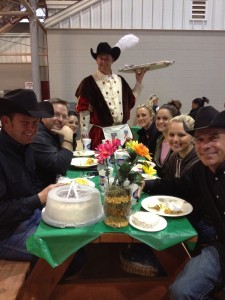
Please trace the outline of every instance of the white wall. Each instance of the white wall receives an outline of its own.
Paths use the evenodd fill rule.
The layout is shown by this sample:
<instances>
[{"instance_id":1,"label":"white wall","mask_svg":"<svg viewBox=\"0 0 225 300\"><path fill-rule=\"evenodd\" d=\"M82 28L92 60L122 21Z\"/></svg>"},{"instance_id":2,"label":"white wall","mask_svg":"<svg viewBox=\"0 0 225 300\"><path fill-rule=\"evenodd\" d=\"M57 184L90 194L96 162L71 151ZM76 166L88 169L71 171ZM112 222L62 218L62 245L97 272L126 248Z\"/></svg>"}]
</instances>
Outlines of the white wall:
<instances>
[{"instance_id":1,"label":"white wall","mask_svg":"<svg viewBox=\"0 0 225 300\"><path fill-rule=\"evenodd\" d=\"M225 4L224 0L213 0L198 1L198 4L193 5L193 0L83 0L64 8L62 6L54 9L53 6L58 6L58 1L52 1L52 5L47 3L50 17L45 21L46 28L89 29L121 29L125 30L130 28L134 29L177 30L225 30ZM200 18L193 12L200 13ZM198 8L193 10L193 7Z\"/></svg>"},{"instance_id":2,"label":"white wall","mask_svg":"<svg viewBox=\"0 0 225 300\"><path fill-rule=\"evenodd\" d=\"M131 31L119 30L65 30L48 30L49 70L50 89L51 97L56 96L72 102L75 101L74 93L80 82L83 78L93 73L96 69L96 65L95 61L90 54L90 47L95 51L98 43L106 41L112 46L125 34L132 33L138 36L140 40L139 44L133 48L126 50L114 64L113 67L114 72L118 73L118 69L122 67L126 64L139 64L153 62L163 60L175 60L175 64L167 68L159 70L147 72L143 81L144 86L140 97L137 101L137 104L143 103L151 93L158 94L160 101L160 105L172 99L178 99L183 103L182 110L183 113L188 113L191 106L191 102L194 98L205 96L211 100L210 104L222 111L225 98L225 36L223 31L165 31L135 30ZM135 76L131 74L119 73L127 80L132 88L135 82ZM135 109L133 109L130 124L134 121Z\"/></svg>"},{"instance_id":3,"label":"white wall","mask_svg":"<svg viewBox=\"0 0 225 300\"><path fill-rule=\"evenodd\" d=\"M0 90L9 90L19 88L25 88L25 82L32 82L32 71L31 64L17 64L13 63L15 64L0 64Z\"/></svg>"}]
</instances>

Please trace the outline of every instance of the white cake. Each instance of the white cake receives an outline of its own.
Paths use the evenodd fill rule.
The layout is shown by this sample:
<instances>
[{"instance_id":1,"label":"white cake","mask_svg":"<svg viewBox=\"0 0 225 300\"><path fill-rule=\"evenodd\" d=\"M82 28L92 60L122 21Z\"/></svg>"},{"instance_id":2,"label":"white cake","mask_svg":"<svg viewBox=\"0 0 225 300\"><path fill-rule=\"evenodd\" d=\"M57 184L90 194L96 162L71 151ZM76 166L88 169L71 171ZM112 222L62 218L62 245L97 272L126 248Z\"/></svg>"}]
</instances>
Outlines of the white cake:
<instances>
[{"instance_id":1,"label":"white cake","mask_svg":"<svg viewBox=\"0 0 225 300\"><path fill-rule=\"evenodd\" d=\"M96 188L85 186L77 185L75 191L72 189L70 192L70 185L62 186L53 189L49 192L47 201L45 209L43 210L42 217L45 222L51 225L58 227L79 227L96 223L103 217L103 208L101 202L100 193ZM68 193L69 193L69 197L67 198Z\"/></svg>"},{"instance_id":2,"label":"white cake","mask_svg":"<svg viewBox=\"0 0 225 300\"><path fill-rule=\"evenodd\" d=\"M159 221L159 216L157 215L146 212L142 212L141 211L134 213L132 216L132 220L135 225L139 227L141 227L145 229L150 229L154 227Z\"/></svg>"}]
</instances>

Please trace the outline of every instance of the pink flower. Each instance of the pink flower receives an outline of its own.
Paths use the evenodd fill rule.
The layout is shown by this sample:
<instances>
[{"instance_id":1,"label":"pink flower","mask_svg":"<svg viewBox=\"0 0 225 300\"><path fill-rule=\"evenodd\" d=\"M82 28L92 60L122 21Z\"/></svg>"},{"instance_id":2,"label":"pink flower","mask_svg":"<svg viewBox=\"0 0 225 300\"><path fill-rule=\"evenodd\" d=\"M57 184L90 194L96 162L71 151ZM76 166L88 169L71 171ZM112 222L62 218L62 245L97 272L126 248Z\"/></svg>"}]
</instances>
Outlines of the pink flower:
<instances>
[{"instance_id":1,"label":"pink flower","mask_svg":"<svg viewBox=\"0 0 225 300\"><path fill-rule=\"evenodd\" d=\"M111 141L108 140L103 144L98 145L98 147L96 147L96 150L100 152L97 156L98 162L102 163L105 159L109 158L112 154L114 154L117 149L120 144L121 146L121 141L119 139L115 139Z\"/></svg>"}]
</instances>

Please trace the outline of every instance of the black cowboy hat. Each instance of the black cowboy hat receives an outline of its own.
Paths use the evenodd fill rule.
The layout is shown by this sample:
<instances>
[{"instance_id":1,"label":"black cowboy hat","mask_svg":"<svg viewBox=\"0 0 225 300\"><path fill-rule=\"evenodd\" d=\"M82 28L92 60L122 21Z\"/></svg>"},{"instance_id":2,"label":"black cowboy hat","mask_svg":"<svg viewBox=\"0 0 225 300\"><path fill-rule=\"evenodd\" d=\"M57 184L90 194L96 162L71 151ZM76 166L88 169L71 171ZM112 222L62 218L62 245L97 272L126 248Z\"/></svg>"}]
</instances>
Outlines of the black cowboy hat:
<instances>
[{"instance_id":1,"label":"black cowboy hat","mask_svg":"<svg viewBox=\"0 0 225 300\"><path fill-rule=\"evenodd\" d=\"M193 130L190 130L186 128L185 129L186 132L192 135L194 135L195 131L207 128L212 127L211 124L219 114L219 111L214 108L215 107L210 106L207 106L200 108L197 113L196 116Z\"/></svg>"},{"instance_id":2,"label":"black cowboy hat","mask_svg":"<svg viewBox=\"0 0 225 300\"><path fill-rule=\"evenodd\" d=\"M38 102L35 94L33 90L27 89L16 89L5 93L4 98L0 98L0 115L7 115L11 113L19 113L37 118L49 118L54 116L54 110L52 105L50 102L46 101L39 103Z\"/></svg>"},{"instance_id":3,"label":"black cowboy hat","mask_svg":"<svg viewBox=\"0 0 225 300\"><path fill-rule=\"evenodd\" d=\"M209 128L218 128L225 129L225 110L221 112L211 121L211 122L209 126Z\"/></svg>"},{"instance_id":4,"label":"black cowboy hat","mask_svg":"<svg viewBox=\"0 0 225 300\"><path fill-rule=\"evenodd\" d=\"M96 61L97 56L100 54L110 54L113 58L115 62L119 57L121 52L121 51L119 47L115 47L111 48L111 46L106 42L102 42L97 46L97 50L96 53L94 53L92 47L90 50L92 56Z\"/></svg>"}]
</instances>

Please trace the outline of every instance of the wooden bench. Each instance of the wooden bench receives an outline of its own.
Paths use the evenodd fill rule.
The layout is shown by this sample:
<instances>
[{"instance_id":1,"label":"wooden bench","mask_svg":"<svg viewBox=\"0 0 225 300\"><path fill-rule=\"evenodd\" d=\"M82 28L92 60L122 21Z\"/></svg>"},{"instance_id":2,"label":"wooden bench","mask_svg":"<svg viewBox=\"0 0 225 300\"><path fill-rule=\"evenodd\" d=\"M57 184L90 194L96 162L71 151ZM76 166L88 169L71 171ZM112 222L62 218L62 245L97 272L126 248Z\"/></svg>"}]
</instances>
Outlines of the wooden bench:
<instances>
[{"instance_id":1,"label":"wooden bench","mask_svg":"<svg viewBox=\"0 0 225 300\"><path fill-rule=\"evenodd\" d=\"M16 299L20 292L20 290L24 283L27 275L30 269L30 262L8 261L4 260L0 260L0 300L12 300Z\"/></svg>"}]
</instances>

